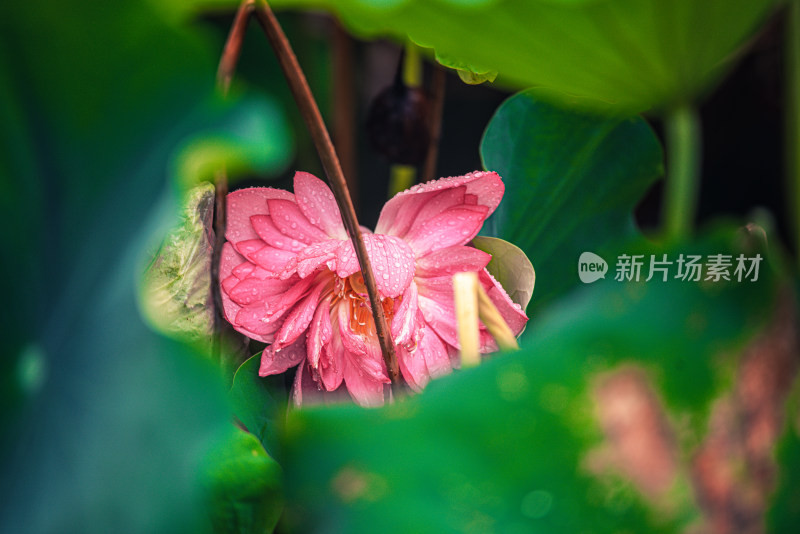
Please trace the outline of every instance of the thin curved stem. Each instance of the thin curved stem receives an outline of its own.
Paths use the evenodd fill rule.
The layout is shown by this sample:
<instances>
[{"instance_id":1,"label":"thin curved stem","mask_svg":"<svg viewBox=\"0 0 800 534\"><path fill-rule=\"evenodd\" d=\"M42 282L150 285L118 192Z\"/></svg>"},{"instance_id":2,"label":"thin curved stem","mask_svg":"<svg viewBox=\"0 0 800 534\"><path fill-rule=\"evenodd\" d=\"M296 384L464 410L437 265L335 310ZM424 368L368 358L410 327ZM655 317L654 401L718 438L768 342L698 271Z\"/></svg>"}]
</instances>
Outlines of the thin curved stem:
<instances>
[{"instance_id":1,"label":"thin curved stem","mask_svg":"<svg viewBox=\"0 0 800 534\"><path fill-rule=\"evenodd\" d=\"M258 0L254 13L274 50L302 116L306 123L315 145L340 210L346 230L353 244L362 272L370 301L378 338L392 384L396 386L399 382L399 373L394 346L377 289L374 275L342 169L328 132L302 70L291 47L274 14L265 0Z\"/></svg>"},{"instance_id":2,"label":"thin curved stem","mask_svg":"<svg viewBox=\"0 0 800 534\"><path fill-rule=\"evenodd\" d=\"M702 143L700 119L695 109L689 105L681 105L671 110L665 118L667 158L667 178L664 202L664 224L666 237L671 240L678 240L689 236L693 229L699 191L699 183Z\"/></svg>"},{"instance_id":3,"label":"thin curved stem","mask_svg":"<svg viewBox=\"0 0 800 534\"><path fill-rule=\"evenodd\" d=\"M228 192L228 178L224 168L218 170L215 176L214 239L212 252L211 275L211 281L212 301L214 305L214 334L212 338L212 354L217 361L222 361L223 356L221 336L223 330L227 329L222 313L222 298L220 292L219 274L221 251L225 240L226 218L226 200ZM229 33L219 62L216 79L217 87L223 97L227 97L232 79L239 59L248 22L254 7L254 0L245 0L238 9ZM224 365L230 365L231 361L224 361Z\"/></svg>"},{"instance_id":4,"label":"thin curved stem","mask_svg":"<svg viewBox=\"0 0 800 534\"><path fill-rule=\"evenodd\" d=\"M217 85L222 94L227 96L234 73L240 56L244 38L249 18L253 11L255 6L255 0L245 0L239 7L236 13L223 50L218 67L217 74Z\"/></svg>"}]
</instances>

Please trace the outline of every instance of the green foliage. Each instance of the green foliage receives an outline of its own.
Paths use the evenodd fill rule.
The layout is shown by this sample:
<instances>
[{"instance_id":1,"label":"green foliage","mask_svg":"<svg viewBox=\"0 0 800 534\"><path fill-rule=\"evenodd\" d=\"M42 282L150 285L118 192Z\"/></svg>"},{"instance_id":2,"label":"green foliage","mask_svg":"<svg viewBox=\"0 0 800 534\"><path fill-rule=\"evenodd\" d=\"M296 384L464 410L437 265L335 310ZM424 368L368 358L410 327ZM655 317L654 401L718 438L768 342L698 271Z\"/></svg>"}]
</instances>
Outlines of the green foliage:
<instances>
[{"instance_id":1,"label":"green foliage","mask_svg":"<svg viewBox=\"0 0 800 534\"><path fill-rule=\"evenodd\" d=\"M730 64L730 59L780 0L525 0L475 1L407 0L368 2L361 0L272 0L273 7L322 7L334 11L353 32L366 37L385 35L407 36L422 46L434 48L437 54L468 65L479 72L499 71L499 79L520 88L535 86L537 93L548 99L569 105L616 113L639 112L653 107L662 108L693 99L707 90Z\"/></svg>"},{"instance_id":2,"label":"green foliage","mask_svg":"<svg viewBox=\"0 0 800 534\"><path fill-rule=\"evenodd\" d=\"M569 113L538 98L619 113L684 102L705 91L776 1L606 0L340 0L279 0L275 6L318 5L333 9L362 35L403 34L479 74L497 69L507 82L538 87L507 100L489 125L481 149L486 167L502 174L508 191L496 218L499 235L521 247L486 238L476 240L496 255L492 268L520 304L530 297L535 277L525 254L537 265L536 316L519 351L433 382L424 393L375 411L347 405L290 412L286 425L276 425L279 408L258 373L259 354L240 365L227 396L201 349L151 332L138 313L136 284L147 262L144 250L173 225L179 192L225 168L229 173L276 172L287 163L292 144L280 111L267 99L251 97L224 103L211 93L217 50L158 17L168 12L178 20L204 2L102 2L94 0L62 7L38 3L0 3L0 207L7 223L0 226L0 291L3 295L3 356L0 360L0 532L185 532L264 533L275 527L282 506L281 471L266 450L285 461L288 529L334 532L543 532L554 533L683 532L700 516L683 463L657 498L620 465L594 461L612 439L599 416L598 386L613 373L635 370L652 393L680 461L690 457L707 426L708 407L732 381L736 351L770 315L776 290L775 274L764 264L759 282L617 282L610 277L579 289L576 265L581 252L591 250L612 261L619 252L661 255L765 252L726 225L695 242L647 244L632 226L631 209L661 173L661 149L644 121ZM209 257L190 252L202 241L208 212L200 209L161 251L177 253L159 263L173 313L197 312L195 282L205 276ZM775 532L788 531L796 518L797 431L789 424L777 457L784 469L769 518ZM189 203L199 207L210 198L207 188ZM231 428L231 410L249 432Z\"/></svg>"},{"instance_id":3,"label":"green foliage","mask_svg":"<svg viewBox=\"0 0 800 534\"><path fill-rule=\"evenodd\" d=\"M492 255L492 259L487 266L487 269L503 287L513 302L519 304L524 311L532 297L536 278L533 266L523 251L513 244L501 239L484 236L478 236L472 240L472 246Z\"/></svg>"},{"instance_id":4,"label":"green foliage","mask_svg":"<svg viewBox=\"0 0 800 534\"><path fill-rule=\"evenodd\" d=\"M220 102L212 93L215 54L200 40L163 23L143 2L108 3L93 1L60 6L49 3L1 3L0 8L0 190L0 202L7 224L0 225L0 290L3 294L2 421L0 445L0 531L30 533L209 532L205 492L198 475L204 459L230 427L230 409L217 373L196 350L148 330L138 313L136 283L146 264L144 250L152 235L164 236L178 210L167 176L183 143L228 124L220 110L237 108ZM218 161L236 168L242 155L220 153ZM277 121L268 135L286 135ZM237 129L240 139L250 134ZM283 139L274 146L290 146Z\"/></svg>"},{"instance_id":5,"label":"green foliage","mask_svg":"<svg viewBox=\"0 0 800 534\"><path fill-rule=\"evenodd\" d=\"M206 126L195 135L185 140L173 160L173 172L176 180L182 187L189 187L203 181L214 181L223 167L232 183L240 176L257 173L273 175L285 169L291 160L294 148L285 116L275 103L265 97L248 94L232 103L220 103L206 111L203 119Z\"/></svg>"},{"instance_id":6,"label":"green foliage","mask_svg":"<svg viewBox=\"0 0 800 534\"><path fill-rule=\"evenodd\" d=\"M456 70L461 80L465 83L472 85L480 84L486 82L493 82L496 78L498 73L495 71L478 69L466 63L455 60L438 53L435 56L437 62L446 67Z\"/></svg>"},{"instance_id":7,"label":"green foliage","mask_svg":"<svg viewBox=\"0 0 800 534\"><path fill-rule=\"evenodd\" d=\"M653 132L641 118L613 119L564 111L542 102L529 91L514 96L503 103L487 127L481 146L481 153L485 168L499 173L504 178L506 193L494 218L497 235L521 248L535 265L538 281L534 308L538 309L577 284L577 263L581 252L590 251L602 255L615 249L615 245L639 234L633 226L632 211L645 192L662 173L662 150Z\"/></svg>"},{"instance_id":8,"label":"green foliage","mask_svg":"<svg viewBox=\"0 0 800 534\"><path fill-rule=\"evenodd\" d=\"M339 532L545 532L554 533L683 532L699 513L685 476L676 471L668 490L653 502L616 467L597 468L591 460L605 443L597 414L597 382L617 371L634 369L641 373L664 411L665 423L675 432L679 458L687 457L698 436L686 430L686 420L700 422L711 398L730 382L729 369L735 359L724 358L749 337L768 314L777 290L768 269L756 283L694 283L677 280L619 284L612 279L600 281L551 307L528 330L529 345L520 352L499 356L476 368L434 381L423 393L382 409L367 411L354 407L307 409L289 415L283 466L287 475L287 522L300 530ZM741 248L728 228L700 241L657 252L709 251L733 253Z\"/></svg>"},{"instance_id":9,"label":"green foliage","mask_svg":"<svg viewBox=\"0 0 800 534\"><path fill-rule=\"evenodd\" d=\"M776 448L776 457L778 469L776 491L769 508L767 519L768 531L775 534L792 531L800 520L800 487L797 483L800 478L800 382L796 382L790 400L787 404L785 428L784 434Z\"/></svg>"},{"instance_id":10,"label":"green foliage","mask_svg":"<svg viewBox=\"0 0 800 534\"><path fill-rule=\"evenodd\" d=\"M206 485L209 492L209 510L216 534L264 534L272 531L280 515L282 507L280 469L277 463L267 455L258 440L250 433L233 428L230 437L211 452L207 458Z\"/></svg>"},{"instance_id":11,"label":"green foliage","mask_svg":"<svg viewBox=\"0 0 800 534\"><path fill-rule=\"evenodd\" d=\"M236 417L243 423L247 430L256 436L267 451L274 454L276 450L276 432L275 421L278 405L269 392L264 379L258 375L262 353L258 353L243 363L235 373L232 386L229 394Z\"/></svg>"}]
</instances>

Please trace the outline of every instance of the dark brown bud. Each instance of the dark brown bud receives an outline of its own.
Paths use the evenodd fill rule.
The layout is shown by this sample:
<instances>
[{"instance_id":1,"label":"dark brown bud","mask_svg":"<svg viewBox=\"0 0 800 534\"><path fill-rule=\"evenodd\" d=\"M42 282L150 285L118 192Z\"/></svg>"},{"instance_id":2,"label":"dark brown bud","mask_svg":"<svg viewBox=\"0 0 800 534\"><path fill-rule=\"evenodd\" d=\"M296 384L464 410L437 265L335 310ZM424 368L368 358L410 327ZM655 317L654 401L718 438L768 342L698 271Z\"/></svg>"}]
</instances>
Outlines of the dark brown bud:
<instances>
[{"instance_id":1,"label":"dark brown bud","mask_svg":"<svg viewBox=\"0 0 800 534\"><path fill-rule=\"evenodd\" d=\"M366 127L373 148L388 159L391 163L418 166L424 161L429 146L429 105L426 93L421 88L409 87L397 80L392 85L380 93L371 104L366 121Z\"/></svg>"}]
</instances>

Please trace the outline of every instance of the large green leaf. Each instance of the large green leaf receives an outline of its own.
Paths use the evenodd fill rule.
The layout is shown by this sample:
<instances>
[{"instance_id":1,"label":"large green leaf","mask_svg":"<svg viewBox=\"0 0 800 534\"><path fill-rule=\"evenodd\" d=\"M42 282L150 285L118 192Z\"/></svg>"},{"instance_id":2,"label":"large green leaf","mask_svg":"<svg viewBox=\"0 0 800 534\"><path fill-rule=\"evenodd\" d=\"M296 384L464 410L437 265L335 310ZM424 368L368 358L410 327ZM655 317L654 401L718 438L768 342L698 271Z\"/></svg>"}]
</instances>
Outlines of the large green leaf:
<instances>
[{"instance_id":1,"label":"large green leaf","mask_svg":"<svg viewBox=\"0 0 800 534\"><path fill-rule=\"evenodd\" d=\"M190 186L201 181L214 181L222 167L232 183L240 175L264 174L275 175L284 170L294 155L293 142L285 115L271 99L246 92L232 102L221 102L212 108L204 110L205 127L183 142L172 162L175 179L182 186Z\"/></svg>"},{"instance_id":2,"label":"large green leaf","mask_svg":"<svg viewBox=\"0 0 800 534\"><path fill-rule=\"evenodd\" d=\"M361 0L272 0L273 7L322 7L334 11L353 31L362 36L406 35L423 46L435 48L437 53L481 71L498 71L503 79L521 88L536 86L542 95L567 104L616 111L638 111L692 99L709 87L729 63L730 58L756 29L779 0L403 0L368 2Z\"/></svg>"},{"instance_id":3,"label":"large green leaf","mask_svg":"<svg viewBox=\"0 0 800 534\"><path fill-rule=\"evenodd\" d=\"M379 410L364 410L358 407L308 408L290 415L285 433L286 452L282 465L287 475L287 523L301 530L335 532L539 532L556 533L681 532L700 515L682 464L698 441L710 399L730 383L735 349L751 336L768 315L777 289L769 269L762 268L758 282L691 283L678 280L631 283L602 280L554 306L529 328L531 344L520 352L499 356L475 368L432 382L422 394ZM597 393L609 376L640 376L645 391L649 389L667 435L665 449L675 461L666 484L654 497L625 474L630 464L607 465L597 459L614 443L616 426L604 431L598 416L604 407ZM734 233L728 229L704 241L654 253L735 253L739 250ZM645 480L656 466L639 461ZM636 406L622 404L626 418Z\"/></svg>"},{"instance_id":4,"label":"large green leaf","mask_svg":"<svg viewBox=\"0 0 800 534\"><path fill-rule=\"evenodd\" d=\"M512 97L502 104L487 127L481 146L481 153L486 169L498 172L504 179L506 191L494 221L497 235L521 248L534 264L537 276L536 298L532 305L537 308L580 282L577 273L578 259L585 250L601 254L612 249L614 244L637 235L632 218L632 211L645 192L662 173L662 151L654 134L642 119L612 119L564 111L536 99L530 91Z\"/></svg>"},{"instance_id":5,"label":"large green leaf","mask_svg":"<svg viewBox=\"0 0 800 534\"><path fill-rule=\"evenodd\" d=\"M486 268L502 286L508 294L512 301L519 305L521 309L525 310L533 294L535 283L535 271L530 261L522 250L510 243L501 239L484 236L477 236L472 241L472 246L490 254L492 258Z\"/></svg>"},{"instance_id":6,"label":"large green leaf","mask_svg":"<svg viewBox=\"0 0 800 534\"><path fill-rule=\"evenodd\" d=\"M232 109L212 96L215 55L200 39L164 24L142 1L112 5L98 0L59 6L50 2L0 3L0 203L7 223L0 225L0 291L3 295L2 436L0 443L0 531L33 533L202 532L210 530L199 471L208 450L220 442L230 426L230 410L218 374L194 349L151 332L138 314L135 283L147 263L143 253L152 235L163 236L177 214L176 195L170 191L168 174L185 141L219 126L220 109ZM234 165L242 160L222 154L219 162Z\"/></svg>"},{"instance_id":7,"label":"large green leaf","mask_svg":"<svg viewBox=\"0 0 800 534\"><path fill-rule=\"evenodd\" d=\"M205 474L210 500L210 513L216 534L264 534L272 531L280 515L282 504L280 477L280 467L264 450L255 436L239 429L233 429L230 438L222 443L210 453L207 459L208 467Z\"/></svg>"},{"instance_id":8,"label":"large green leaf","mask_svg":"<svg viewBox=\"0 0 800 534\"><path fill-rule=\"evenodd\" d=\"M270 393L266 385L266 379L258 375L262 353L258 353L244 362L236 371L229 394L236 417L243 423L247 430L256 436L268 452L274 454L276 449L276 432L275 419L278 412L278 405Z\"/></svg>"}]
</instances>

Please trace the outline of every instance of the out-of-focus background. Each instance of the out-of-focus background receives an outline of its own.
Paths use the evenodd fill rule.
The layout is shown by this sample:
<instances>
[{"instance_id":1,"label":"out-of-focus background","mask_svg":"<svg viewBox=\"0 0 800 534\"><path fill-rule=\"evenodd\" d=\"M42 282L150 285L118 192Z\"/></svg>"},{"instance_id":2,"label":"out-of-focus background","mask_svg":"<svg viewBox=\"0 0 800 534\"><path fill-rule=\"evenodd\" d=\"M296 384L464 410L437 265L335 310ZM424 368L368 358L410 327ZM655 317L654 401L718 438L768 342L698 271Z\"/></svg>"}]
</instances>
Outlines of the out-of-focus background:
<instances>
[{"instance_id":1,"label":"out-of-focus background","mask_svg":"<svg viewBox=\"0 0 800 534\"><path fill-rule=\"evenodd\" d=\"M520 350L433 382L425 391L375 411L346 404L286 410L290 377L258 377L259 345L213 331L213 183L224 169L231 188L255 185L289 188L296 169L324 175L273 53L256 22L250 22L230 92L226 97L215 87L216 67L238 4L232 1L6 2L0 5L0 321L0 531L12 533L199 532L311 532L786 533L800 520L800 433L797 371L798 105L800 90L800 9L795 1L757 0L340 0L282 0L273 2L340 151L362 224L372 227L391 192L425 174L389 160L372 145L391 128L391 115L375 99L400 76L430 94L444 80L436 176L460 175L484 167L500 172L506 185L505 201L483 232L510 241L529 257L537 273ZM612 260L621 254L763 257L758 281L614 281ZM577 257L589 249L609 259L609 276L589 286L578 281ZM427 112L399 106L400 120L435 124L434 95L427 94ZM420 140L389 140L390 149Z\"/></svg>"}]
</instances>

